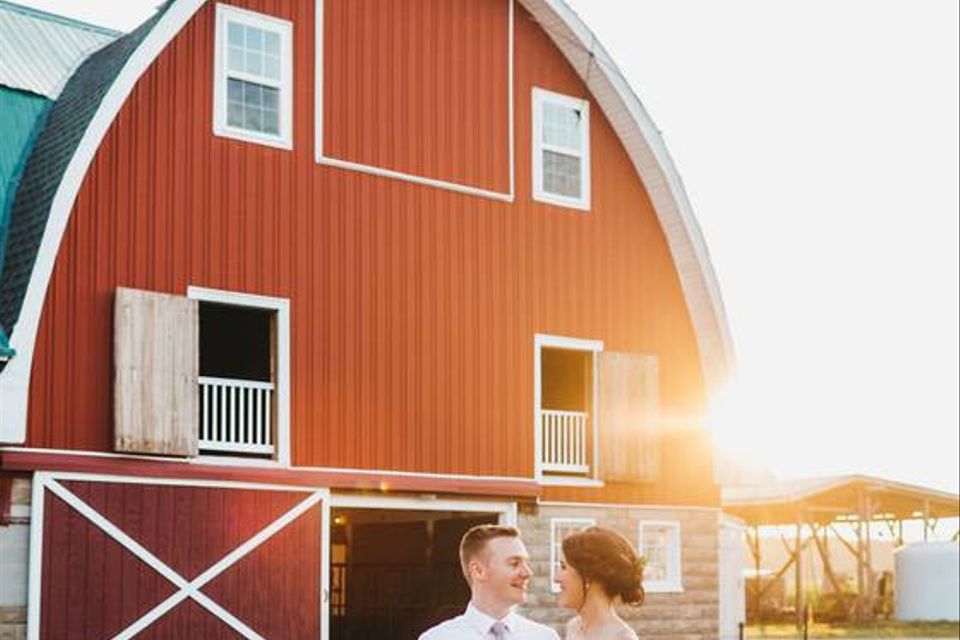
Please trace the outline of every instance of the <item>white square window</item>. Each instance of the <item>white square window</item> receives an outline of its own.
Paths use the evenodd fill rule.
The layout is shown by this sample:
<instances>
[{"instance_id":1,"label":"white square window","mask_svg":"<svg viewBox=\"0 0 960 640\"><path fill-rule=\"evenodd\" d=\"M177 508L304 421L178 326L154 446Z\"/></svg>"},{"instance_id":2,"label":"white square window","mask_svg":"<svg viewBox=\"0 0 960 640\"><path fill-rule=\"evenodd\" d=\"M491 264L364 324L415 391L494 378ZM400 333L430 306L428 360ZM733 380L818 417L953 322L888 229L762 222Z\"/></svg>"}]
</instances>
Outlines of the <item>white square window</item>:
<instances>
[{"instance_id":1,"label":"white square window","mask_svg":"<svg viewBox=\"0 0 960 640\"><path fill-rule=\"evenodd\" d=\"M583 530L596 524L596 520L589 518L551 518L550 523L551 534L550 559L550 588L553 593L558 593L560 590L556 580L560 570L560 563L563 558L562 551L562 542L569 535Z\"/></svg>"},{"instance_id":2,"label":"white square window","mask_svg":"<svg viewBox=\"0 0 960 640\"><path fill-rule=\"evenodd\" d=\"M288 149L292 148L292 22L222 4L216 6L216 35L214 71L214 134Z\"/></svg>"},{"instance_id":3,"label":"white square window","mask_svg":"<svg viewBox=\"0 0 960 640\"><path fill-rule=\"evenodd\" d=\"M643 585L647 592L683 592L681 570L681 537L679 521L641 521L639 525L639 539L638 548L645 561Z\"/></svg>"},{"instance_id":4,"label":"white square window","mask_svg":"<svg viewBox=\"0 0 960 640\"><path fill-rule=\"evenodd\" d=\"M586 210L590 209L589 112L589 103L585 100L533 88L533 195L535 200Z\"/></svg>"}]
</instances>

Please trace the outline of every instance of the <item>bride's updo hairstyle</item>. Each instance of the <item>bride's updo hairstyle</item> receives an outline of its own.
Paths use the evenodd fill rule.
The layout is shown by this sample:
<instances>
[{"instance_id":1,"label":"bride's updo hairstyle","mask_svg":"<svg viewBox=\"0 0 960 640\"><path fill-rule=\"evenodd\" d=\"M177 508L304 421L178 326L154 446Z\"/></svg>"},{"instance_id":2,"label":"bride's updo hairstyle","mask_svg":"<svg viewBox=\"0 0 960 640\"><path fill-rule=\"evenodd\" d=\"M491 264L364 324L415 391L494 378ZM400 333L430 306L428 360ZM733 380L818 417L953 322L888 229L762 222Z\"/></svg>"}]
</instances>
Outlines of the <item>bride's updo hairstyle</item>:
<instances>
[{"instance_id":1,"label":"bride's updo hairstyle","mask_svg":"<svg viewBox=\"0 0 960 640\"><path fill-rule=\"evenodd\" d=\"M588 584L598 584L610 599L619 597L623 603L638 606L643 603L645 594L642 584L644 563L628 540L617 532L599 527L591 527L568 536L561 543L565 562L579 573L584 583L584 594Z\"/></svg>"}]
</instances>

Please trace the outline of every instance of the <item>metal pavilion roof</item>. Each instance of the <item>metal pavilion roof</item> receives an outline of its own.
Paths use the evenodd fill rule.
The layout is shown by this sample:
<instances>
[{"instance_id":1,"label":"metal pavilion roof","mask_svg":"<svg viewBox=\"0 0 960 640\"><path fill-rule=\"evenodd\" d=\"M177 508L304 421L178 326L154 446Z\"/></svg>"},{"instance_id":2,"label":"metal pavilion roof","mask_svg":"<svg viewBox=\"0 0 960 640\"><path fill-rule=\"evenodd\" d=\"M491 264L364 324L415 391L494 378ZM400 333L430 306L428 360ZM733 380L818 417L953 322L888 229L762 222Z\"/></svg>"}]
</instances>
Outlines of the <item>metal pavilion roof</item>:
<instances>
[{"instance_id":1,"label":"metal pavilion roof","mask_svg":"<svg viewBox=\"0 0 960 640\"><path fill-rule=\"evenodd\" d=\"M960 495L868 475L843 475L734 487L724 487L722 494L723 511L740 518L750 525L794 525L801 519L822 523L847 520L857 520L861 514L869 514L871 519L901 520L917 518L932 519L960 517Z\"/></svg>"}]
</instances>

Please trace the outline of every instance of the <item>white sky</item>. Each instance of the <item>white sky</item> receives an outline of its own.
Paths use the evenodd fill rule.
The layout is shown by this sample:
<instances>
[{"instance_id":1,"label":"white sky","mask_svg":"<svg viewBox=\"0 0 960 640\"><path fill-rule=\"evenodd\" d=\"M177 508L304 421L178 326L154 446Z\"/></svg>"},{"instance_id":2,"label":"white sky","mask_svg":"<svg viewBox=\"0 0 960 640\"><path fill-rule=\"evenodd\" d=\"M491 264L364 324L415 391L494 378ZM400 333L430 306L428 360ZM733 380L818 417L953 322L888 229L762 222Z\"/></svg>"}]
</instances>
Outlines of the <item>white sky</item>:
<instances>
[{"instance_id":1,"label":"white sky","mask_svg":"<svg viewBox=\"0 0 960 640\"><path fill-rule=\"evenodd\" d=\"M721 445L784 476L863 472L960 492L960 227L960 176L959 5L955 0L649 0L571 0L574 6L609 50L662 131L702 227L721 286L738 354L738 378L717 410L716 436ZM126 3L37 0L28 4L120 29L130 29L149 14L154 1L131 0Z\"/></svg>"}]
</instances>

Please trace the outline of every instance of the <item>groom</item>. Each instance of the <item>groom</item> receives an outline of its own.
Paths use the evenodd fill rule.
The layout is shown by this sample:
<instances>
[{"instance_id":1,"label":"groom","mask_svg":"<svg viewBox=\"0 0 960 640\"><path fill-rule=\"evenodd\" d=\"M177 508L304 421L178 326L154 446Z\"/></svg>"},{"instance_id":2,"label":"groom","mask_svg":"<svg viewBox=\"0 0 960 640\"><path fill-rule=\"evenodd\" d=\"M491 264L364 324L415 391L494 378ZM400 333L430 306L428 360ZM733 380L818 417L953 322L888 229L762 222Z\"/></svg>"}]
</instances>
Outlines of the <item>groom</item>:
<instances>
[{"instance_id":1,"label":"groom","mask_svg":"<svg viewBox=\"0 0 960 640\"><path fill-rule=\"evenodd\" d=\"M559 640L557 633L548 627L526 619L513 611L516 605L523 603L526 599L529 580L532 574L528 563L529 557L517 528L497 525L478 525L467 531L460 542L460 558L462 570L471 590L471 600L463 614L429 629L420 636L421 640Z\"/></svg>"}]
</instances>

